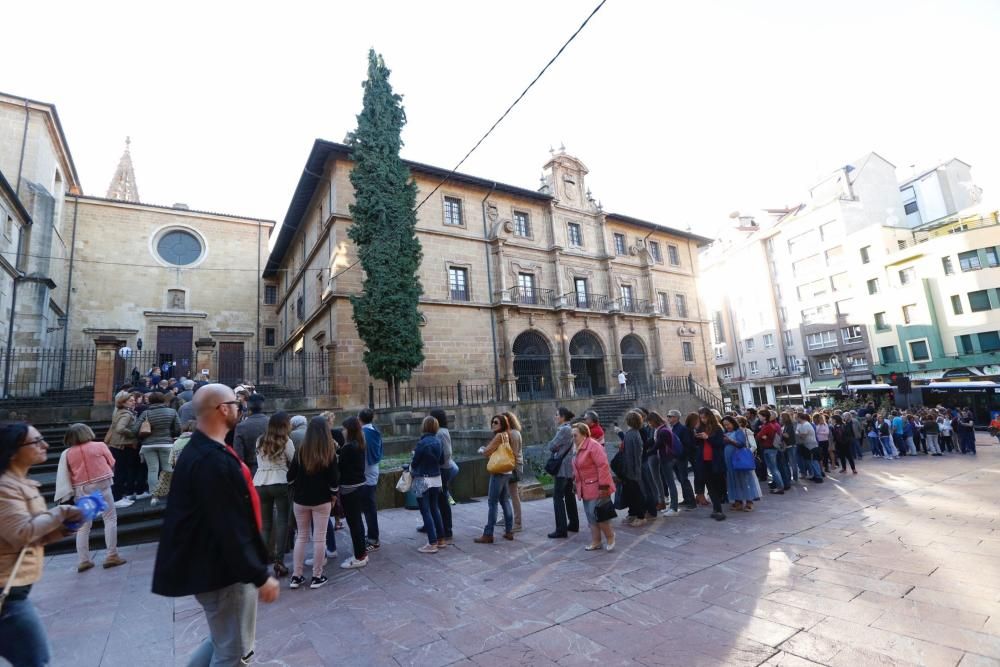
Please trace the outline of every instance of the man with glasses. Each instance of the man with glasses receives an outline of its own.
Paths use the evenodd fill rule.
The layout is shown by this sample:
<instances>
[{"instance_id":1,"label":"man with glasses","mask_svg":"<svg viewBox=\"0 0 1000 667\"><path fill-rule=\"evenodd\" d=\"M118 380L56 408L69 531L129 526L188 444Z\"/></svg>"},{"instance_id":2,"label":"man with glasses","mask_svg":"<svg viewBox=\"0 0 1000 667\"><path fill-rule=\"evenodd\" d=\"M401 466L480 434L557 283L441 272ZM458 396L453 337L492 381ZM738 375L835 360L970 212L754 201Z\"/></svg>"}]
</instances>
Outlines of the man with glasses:
<instances>
[{"instance_id":1,"label":"man with glasses","mask_svg":"<svg viewBox=\"0 0 1000 667\"><path fill-rule=\"evenodd\" d=\"M249 469L225 443L226 434L237 423L239 402L233 390L223 384L210 384L201 388L193 398L197 427L175 465L153 576L153 593L170 597L193 595L205 611L210 636L192 655L188 665L228 665L247 664L253 654L258 594L264 603L276 601L279 591L279 582L268 575L267 552L260 534L261 520L260 505Z\"/></svg>"}]
</instances>

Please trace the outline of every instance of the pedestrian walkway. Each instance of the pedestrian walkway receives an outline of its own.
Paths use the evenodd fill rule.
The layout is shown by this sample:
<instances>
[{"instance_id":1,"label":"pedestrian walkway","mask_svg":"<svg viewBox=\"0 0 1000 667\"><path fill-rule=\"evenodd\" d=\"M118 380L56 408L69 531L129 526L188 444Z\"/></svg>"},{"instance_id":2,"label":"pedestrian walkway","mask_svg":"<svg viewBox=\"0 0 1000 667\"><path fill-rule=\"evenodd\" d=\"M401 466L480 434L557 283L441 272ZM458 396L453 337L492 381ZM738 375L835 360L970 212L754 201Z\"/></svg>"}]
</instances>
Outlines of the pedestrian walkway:
<instances>
[{"instance_id":1,"label":"pedestrian walkway","mask_svg":"<svg viewBox=\"0 0 1000 667\"><path fill-rule=\"evenodd\" d=\"M708 508L658 520L642 529L619 528L616 552L583 552L589 536L581 534L565 541L545 538L553 526L551 501L524 502L524 530L513 543L473 544L487 515L485 501L455 506L456 545L434 555L418 554L420 515L403 509L380 513L384 545L367 568L348 572L329 564L330 583L320 590L288 590L286 578L278 603L259 607L255 665L577 665L873 665L997 665L1000 658L1000 446L981 433L979 457L955 455L880 461L865 457L856 476L833 474L827 484L799 487L782 497L766 496L753 513L730 513L727 522L711 521ZM207 634L203 613L193 599L166 600L149 593L156 545L123 548L127 566L76 574L74 554L51 557L32 596L51 635L55 665L93 666L180 665ZM346 531L337 532L342 548L350 543Z\"/></svg>"}]
</instances>

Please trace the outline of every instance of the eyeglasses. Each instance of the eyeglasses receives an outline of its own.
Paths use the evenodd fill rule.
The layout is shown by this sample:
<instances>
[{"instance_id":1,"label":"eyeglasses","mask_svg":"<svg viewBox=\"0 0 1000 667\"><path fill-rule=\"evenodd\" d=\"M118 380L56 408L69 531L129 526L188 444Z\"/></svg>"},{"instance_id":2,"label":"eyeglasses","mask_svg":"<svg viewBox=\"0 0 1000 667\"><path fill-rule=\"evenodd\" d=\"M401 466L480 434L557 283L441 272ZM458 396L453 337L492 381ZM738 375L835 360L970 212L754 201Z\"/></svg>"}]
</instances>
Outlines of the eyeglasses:
<instances>
[{"instance_id":1,"label":"eyeglasses","mask_svg":"<svg viewBox=\"0 0 1000 667\"><path fill-rule=\"evenodd\" d=\"M228 401L219 403L216 407L218 408L218 407L230 405L240 405L242 401L236 400L232 400L234 401Z\"/></svg>"},{"instance_id":2,"label":"eyeglasses","mask_svg":"<svg viewBox=\"0 0 1000 667\"><path fill-rule=\"evenodd\" d=\"M22 447L27 446L37 446L43 443L47 443L43 437L40 437L35 439L26 441L21 445Z\"/></svg>"},{"instance_id":3,"label":"eyeglasses","mask_svg":"<svg viewBox=\"0 0 1000 667\"><path fill-rule=\"evenodd\" d=\"M500 424L499 420L495 420L495 419L491 421L491 425L496 425Z\"/></svg>"}]
</instances>

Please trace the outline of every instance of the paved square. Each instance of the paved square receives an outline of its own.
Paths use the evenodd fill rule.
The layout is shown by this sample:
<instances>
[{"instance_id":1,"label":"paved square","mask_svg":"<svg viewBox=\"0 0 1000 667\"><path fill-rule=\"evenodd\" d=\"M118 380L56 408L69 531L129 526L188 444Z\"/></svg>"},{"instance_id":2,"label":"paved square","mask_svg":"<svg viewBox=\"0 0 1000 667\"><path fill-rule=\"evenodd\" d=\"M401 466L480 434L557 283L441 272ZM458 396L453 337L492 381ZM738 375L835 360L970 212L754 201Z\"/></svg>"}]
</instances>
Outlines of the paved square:
<instances>
[{"instance_id":1,"label":"paved square","mask_svg":"<svg viewBox=\"0 0 1000 667\"><path fill-rule=\"evenodd\" d=\"M799 487L782 497L766 497L752 513L730 513L727 522L715 523L704 509L661 520L641 529L619 528L616 552L585 552L586 534L560 541L545 538L553 526L551 501L524 503L524 530L513 543L472 544L486 517L485 501L455 506L456 545L435 555L419 555L418 512L395 510L380 513L384 545L366 569L348 572L328 565L329 585L319 590L282 590L278 603L259 607L256 664L267 665L626 665L995 665L1000 664L1000 449L983 433L978 457L952 455L940 458L919 457L887 462L864 457L857 476L834 474L824 485ZM57 667L182 665L207 634L203 614L192 598L169 600L149 593L155 545L125 548L126 567L75 573L76 555L50 557L44 578L32 594L49 631ZM337 533L342 548L350 543L345 530Z\"/></svg>"}]
</instances>

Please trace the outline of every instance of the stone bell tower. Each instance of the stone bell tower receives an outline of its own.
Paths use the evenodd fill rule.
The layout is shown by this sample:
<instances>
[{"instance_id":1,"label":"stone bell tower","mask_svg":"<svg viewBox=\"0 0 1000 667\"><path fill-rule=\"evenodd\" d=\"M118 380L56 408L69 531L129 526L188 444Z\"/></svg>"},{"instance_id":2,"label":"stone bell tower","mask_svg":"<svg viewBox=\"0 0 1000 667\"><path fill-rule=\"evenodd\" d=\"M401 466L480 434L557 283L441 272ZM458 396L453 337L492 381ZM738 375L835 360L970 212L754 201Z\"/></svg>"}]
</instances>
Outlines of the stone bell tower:
<instances>
[{"instance_id":1,"label":"stone bell tower","mask_svg":"<svg viewBox=\"0 0 1000 667\"><path fill-rule=\"evenodd\" d=\"M130 138L126 136L125 148L106 194L106 199L136 203L140 202L133 165L130 153Z\"/></svg>"}]
</instances>

